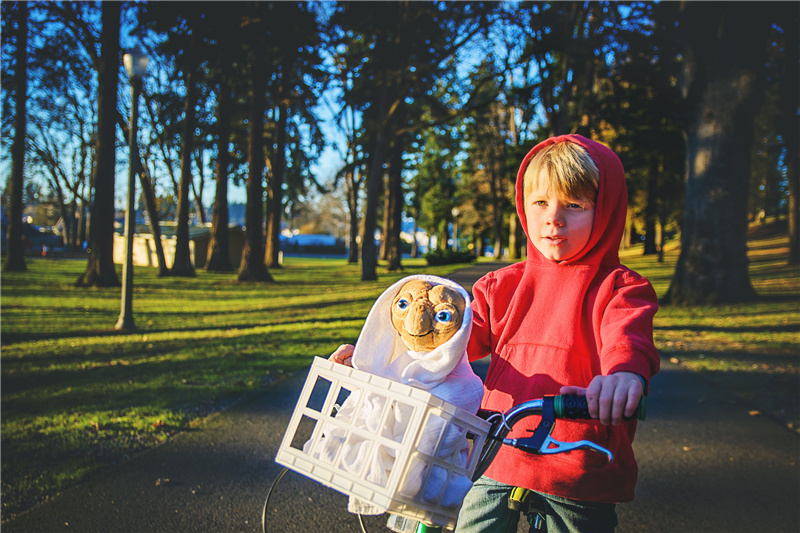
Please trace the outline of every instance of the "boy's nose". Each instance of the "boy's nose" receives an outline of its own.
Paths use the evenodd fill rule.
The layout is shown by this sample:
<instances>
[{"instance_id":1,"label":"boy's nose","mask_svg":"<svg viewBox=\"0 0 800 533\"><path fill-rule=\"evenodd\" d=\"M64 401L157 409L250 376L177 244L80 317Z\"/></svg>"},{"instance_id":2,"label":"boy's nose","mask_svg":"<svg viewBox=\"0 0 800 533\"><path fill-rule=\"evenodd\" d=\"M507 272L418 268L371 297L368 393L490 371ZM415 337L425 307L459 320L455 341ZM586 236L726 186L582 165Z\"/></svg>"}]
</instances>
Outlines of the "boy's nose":
<instances>
[{"instance_id":1,"label":"boy's nose","mask_svg":"<svg viewBox=\"0 0 800 533\"><path fill-rule=\"evenodd\" d=\"M554 205L549 209L548 214L547 223L557 226L564 226L564 209L559 205Z\"/></svg>"}]
</instances>

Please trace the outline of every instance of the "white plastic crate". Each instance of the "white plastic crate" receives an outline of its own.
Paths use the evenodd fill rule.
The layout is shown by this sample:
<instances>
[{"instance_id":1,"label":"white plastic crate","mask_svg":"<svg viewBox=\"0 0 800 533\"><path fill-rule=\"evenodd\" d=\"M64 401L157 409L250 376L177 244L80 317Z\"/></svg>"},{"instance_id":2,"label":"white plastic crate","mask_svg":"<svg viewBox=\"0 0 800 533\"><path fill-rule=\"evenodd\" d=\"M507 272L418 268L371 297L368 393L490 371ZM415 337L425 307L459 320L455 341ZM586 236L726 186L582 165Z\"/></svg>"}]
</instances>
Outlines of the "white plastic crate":
<instances>
[{"instance_id":1,"label":"white plastic crate","mask_svg":"<svg viewBox=\"0 0 800 533\"><path fill-rule=\"evenodd\" d=\"M454 528L461 501L450 501L459 491L454 489L448 499L448 489L471 479L490 426L487 422L424 391L320 358L315 358L276 457L276 462L336 490L394 514L420 521L428 525ZM358 417L336 416L334 406L341 406L350 395L350 405L361 404L368 397L373 415L381 418L379 424L364 424ZM371 482L366 472L376 459L390 464L390 474L379 482ZM344 458L355 442L366 461L360 471L350 471ZM388 418L398 416L404 420L401 433L388 434L383 430ZM454 437L464 439L468 437L471 444L453 450Z\"/></svg>"}]
</instances>

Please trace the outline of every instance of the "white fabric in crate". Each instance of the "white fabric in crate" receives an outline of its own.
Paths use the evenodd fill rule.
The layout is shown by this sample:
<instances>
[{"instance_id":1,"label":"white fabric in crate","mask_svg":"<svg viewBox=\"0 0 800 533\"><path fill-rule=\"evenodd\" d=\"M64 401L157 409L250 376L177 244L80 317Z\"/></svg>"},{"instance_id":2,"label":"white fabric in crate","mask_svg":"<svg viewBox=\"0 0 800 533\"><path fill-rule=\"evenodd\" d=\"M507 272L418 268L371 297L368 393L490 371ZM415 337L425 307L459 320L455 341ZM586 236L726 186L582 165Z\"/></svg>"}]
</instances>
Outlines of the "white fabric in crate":
<instances>
[{"instance_id":1,"label":"white fabric in crate","mask_svg":"<svg viewBox=\"0 0 800 533\"><path fill-rule=\"evenodd\" d=\"M466 349L472 326L472 315L469 295L460 285L444 278L416 274L402 279L387 289L376 301L368 315L355 347L352 361L355 368L425 390L445 401L473 413L477 413L483 394L482 382L468 363ZM410 352L391 323L391 306L395 296L403 285L414 279L451 287L463 295L466 304L461 327L451 339L431 352ZM317 447L318 455L331 463L342 446L343 467L353 474L362 473L368 481L385 487L395 461L393 450L383 447L373 451L371 441L350 438L347 442L342 430L327 431ZM448 470L435 465L428 474L431 464L417 459L412 464L404 484L400 489L401 494L430 504L437 503L444 507L458 507L472 484L468 477L456 472L448 475ZM344 403L337 416L350 420L357 426L399 441L408 427L410 411L395 407L384 409L385 397L367 392L361 402L361 391L355 391ZM468 444L464 429L432 416L425 427L418 450L441 459L452 458L451 462L462 468L466 467ZM385 509L351 496L347 510L361 514L382 514ZM385 412L385 421L380 419ZM422 486L427 474L427 482Z\"/></svg>"}]
</instances>

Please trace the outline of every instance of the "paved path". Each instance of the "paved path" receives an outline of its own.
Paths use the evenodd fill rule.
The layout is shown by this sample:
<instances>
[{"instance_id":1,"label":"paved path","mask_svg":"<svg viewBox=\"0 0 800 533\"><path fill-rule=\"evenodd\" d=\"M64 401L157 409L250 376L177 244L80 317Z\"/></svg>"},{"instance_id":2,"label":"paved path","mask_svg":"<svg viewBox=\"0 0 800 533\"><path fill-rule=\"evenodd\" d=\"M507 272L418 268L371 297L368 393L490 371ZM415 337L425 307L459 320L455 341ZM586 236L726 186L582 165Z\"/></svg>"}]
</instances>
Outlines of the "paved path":
<instances>
[{"instance_id":1,"label":"paved path","mask_svg":"<svg viewBox=\"0 0 800 533\"><path fill-rule=\"evenodd\" d=\"M641 424L635 445L641 472L636 502L620 506L620 533L647 532L764 532L795 533L800 530L800 437L764 416L749 416L746 406L700 377L664 361L662 371L653 381L647 420ZM269 487L281 469L273 460L305 376L298 374L224 412L211 416L199 429L179 435L162 445L72 488L3 525L3 533L72 531L89 532L239 532L260 531L261 510ZM359 533L357 519L345 511L346 497L291 472L279 484L270 506L267 530L273 533L294 532ZM369 532L385 532L382 518L367 519ZM485 265L470 267L469 276L474 278ZM475 370L485 373L486 365L479 361ZM466 287L472 284L455 275Z\"/></svg>"}]
</instances>

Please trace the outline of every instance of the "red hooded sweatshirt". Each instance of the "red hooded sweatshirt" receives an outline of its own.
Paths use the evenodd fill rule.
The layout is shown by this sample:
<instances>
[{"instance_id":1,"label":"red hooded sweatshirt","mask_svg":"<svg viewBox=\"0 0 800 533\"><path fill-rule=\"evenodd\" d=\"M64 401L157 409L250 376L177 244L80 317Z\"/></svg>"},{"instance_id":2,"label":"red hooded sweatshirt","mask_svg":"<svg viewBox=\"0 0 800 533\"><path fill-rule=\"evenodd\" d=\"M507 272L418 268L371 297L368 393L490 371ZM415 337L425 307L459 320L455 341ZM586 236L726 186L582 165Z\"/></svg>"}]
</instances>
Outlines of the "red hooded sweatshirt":
<instances>
[{"instance_id":1,"label":"red hooded sweatshirt","mask_svg":"<svg viewBox=\"0 0 800 533\"><path fill-rule=\"evenodd\" d=\"M588 243L575 257L559 262L548 260L528 240L526 260L483 276L473 287L473 330L467 352L471 361L491 355L482 408L501 412L527 400L558 393L563 385L588 386L593 377L623 371L637 373L647 381L659 370L659 355L653 343L653 317L657 310L657 297L648 280L620 264L618 253L627 215L627 191L623 167L615 153L599 143L574 134L548 139L532 149L522 162L516 181L516 208L523 227L528 233L523 196L524 174L529 162L542 147L558 142L573 142L587 149L599 170L600 181L593 225ZM608 463L606 456L590 450L578 450L558 455L536 456L503 445L486 474L496 481L566 498L595 502L623 502L632 500L638 471L632 447L637 422L627 420L617 426L603 426L598 420L580 421L559 420L551 436L560 441L590 440L614 452L614 463ZM536 416L518 423L509 438L529 436L540 420Z\"/></svg>"}]
</instances>

